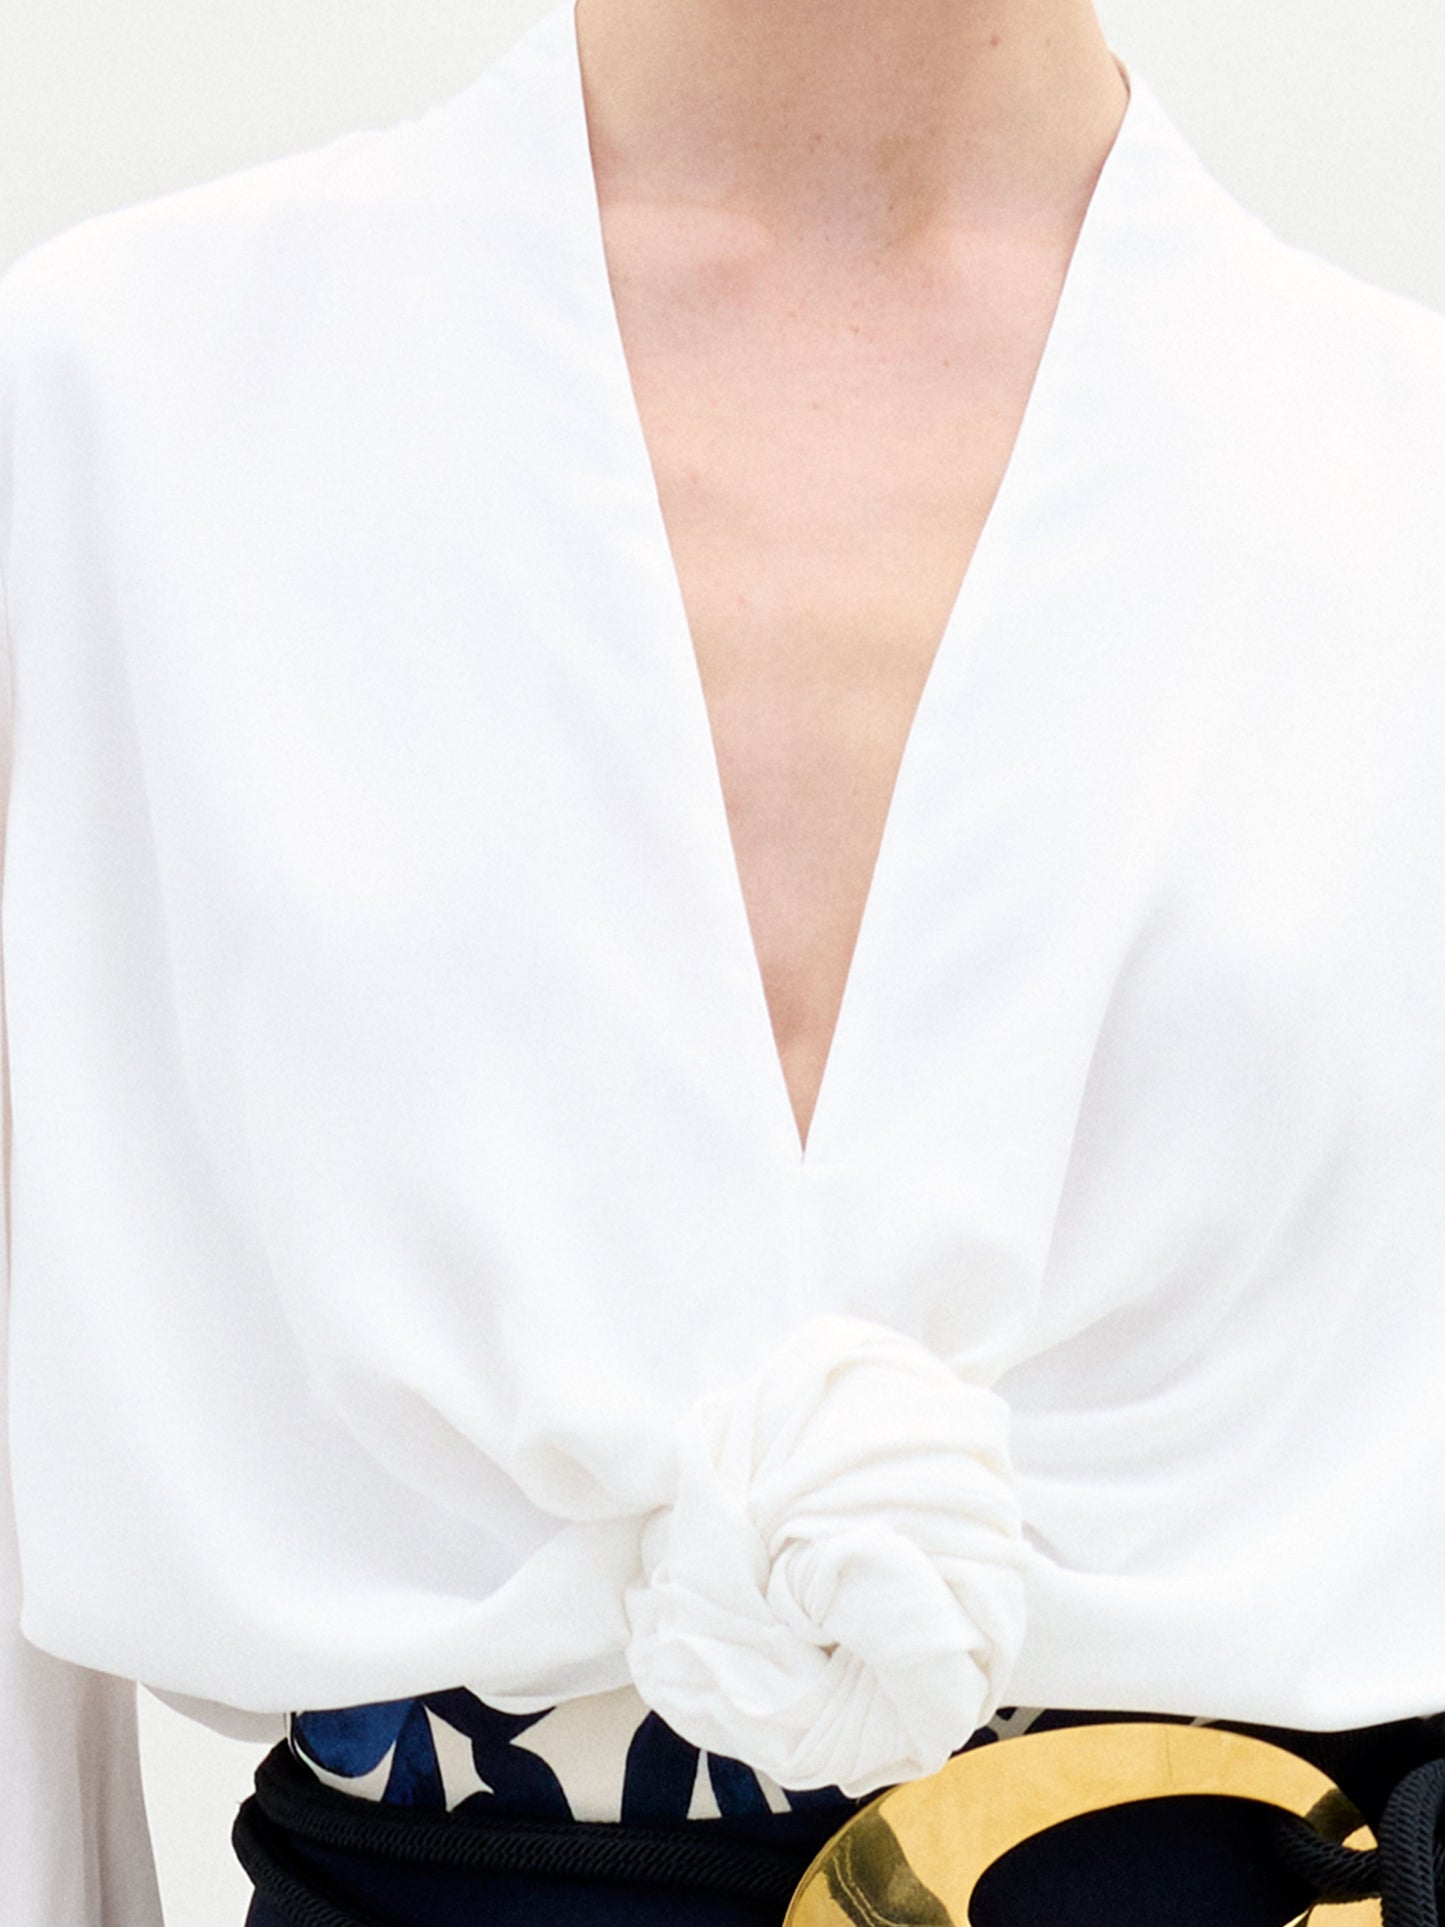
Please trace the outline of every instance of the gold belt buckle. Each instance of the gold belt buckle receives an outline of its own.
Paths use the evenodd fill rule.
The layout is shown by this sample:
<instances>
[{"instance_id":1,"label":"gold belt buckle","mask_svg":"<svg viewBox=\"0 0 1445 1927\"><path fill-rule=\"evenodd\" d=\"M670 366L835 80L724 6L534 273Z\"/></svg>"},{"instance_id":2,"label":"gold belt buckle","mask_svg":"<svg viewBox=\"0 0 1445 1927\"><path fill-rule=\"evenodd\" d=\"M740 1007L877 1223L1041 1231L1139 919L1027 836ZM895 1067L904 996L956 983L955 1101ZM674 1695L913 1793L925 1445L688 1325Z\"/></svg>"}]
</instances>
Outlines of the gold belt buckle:
<instances>
[{"instance_id":1,"label":"gold belt buckle","mask_svg":"<svg viewBox=\"0 0 1445 1927\"><path fill-rule=\"evenodd\" d=\"M1376 1844L1362 1818L1326 1774L1286 1749L1249 1735L1207 1726L1142 1721L1097 1723L1022 1734L955 1755L935 1774L888 1789L851 1816L811 1862L789 1903L783 1927L965 1927L974 1890L989 1866L1026 1839L1073 1818L1127 1802L1188 1795L1221 1795L1273 1806L1311 1821L1325 1836L1359 1848ZM1381 1927L1378 1900L1316 1904L1287 1925L1315 1922L1317 1927Z\"/></svg>"}]
</instances>

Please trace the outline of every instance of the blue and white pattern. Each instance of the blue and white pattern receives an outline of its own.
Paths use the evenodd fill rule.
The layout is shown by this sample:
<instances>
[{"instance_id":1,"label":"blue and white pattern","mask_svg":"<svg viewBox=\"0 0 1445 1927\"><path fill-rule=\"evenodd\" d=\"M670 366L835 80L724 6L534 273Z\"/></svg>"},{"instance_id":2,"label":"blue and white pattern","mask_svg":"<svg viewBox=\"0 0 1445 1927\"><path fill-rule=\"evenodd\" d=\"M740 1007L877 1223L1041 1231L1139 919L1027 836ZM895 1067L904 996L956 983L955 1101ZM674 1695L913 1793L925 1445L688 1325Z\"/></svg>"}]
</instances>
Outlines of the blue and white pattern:
<instances>
[{"instance_id":1,"label":"blue and white pattern","mask_svg":"<svg viewBox=\"0 0 1445 1927\"><path fill-rule=\"evenodd\" d=\"M462 1688L409 1699L289 1715L287 1725L290 1750L323 1782L349 1794L391 1804L450 1811L472 1800L521 1817L654 1823L800 1810L837 1812L840 1822L872 1796L849 1797L836 1787L790 1791L741 1761L710 1753L680 1738L629 1686L527 1713L505 1713ZM1007 1707L970 1738L964 1750L1045 1725L1076 1723L1091 1716Z\"/></svg>"}]
</instances>

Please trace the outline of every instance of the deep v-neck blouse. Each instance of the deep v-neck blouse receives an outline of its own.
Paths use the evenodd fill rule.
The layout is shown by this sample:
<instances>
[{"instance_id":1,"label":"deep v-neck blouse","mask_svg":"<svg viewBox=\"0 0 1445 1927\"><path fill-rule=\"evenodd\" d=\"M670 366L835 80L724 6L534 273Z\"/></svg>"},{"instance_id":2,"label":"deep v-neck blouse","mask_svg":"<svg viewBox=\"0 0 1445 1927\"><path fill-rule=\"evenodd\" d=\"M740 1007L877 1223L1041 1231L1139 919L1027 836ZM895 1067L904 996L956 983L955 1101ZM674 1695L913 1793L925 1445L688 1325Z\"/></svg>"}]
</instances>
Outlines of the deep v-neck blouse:
<instances>
[{"instance_id":1,"label":"deep v-neck blouse","mask_svg":"<svg viewBox=\"0 0 1445 1927\"><path fill-rule=\"evenodd\" d=\"M1066 337L1073 325L1075 249L1002 477L954 593L904 738L878 850L855 936L841 999L807 1129L807 1145L797 1144L794 1154L802 1164L825 1124L833 1049L847 1048L854 1004L867 996L851 987L864 972L873 942L874 897L886 894L894 844L917 840L907 821L916 763L949 749L951 732L946 730L939 751L929 748L939 738L932 711L950 702L949 687L958 677L954 656L969 649L969 580L980 553L1007 536L996 531L1009 517L1015 456L1026 465L1034 438L1049 432L1035 420L1052 406L1049 366L1056 337ZM689 675L685 666L696 659L684 599L662 513L660 493L633 392L603 242L579 66L574 54L569 63L569 111L554 133L568 145L567 163L579 202L572 234L581 253L576 287L592 299L594 310L587 318L606 351L608 400L617 418L619 447L627 451L641 497L642 537L661 579L658 586L665 607L657 611L652 632L682 670L683 679L697 684L689 704L701 780L718 762L700 678ZM741 975L755 978L750 998L755 1028L770 1034L751 1054L768 1064L756 1101L759 1118L786 1107L789 1134L798 1136L793 1104L772 1029L763 976L741 887L720 779L712 781L710 810L715 825L715 870L725 891L730 872L737 883L723 912L731 926L730 941L748 959L735 965ZM1091 198L1087 216L1094 226L1105 225L1114 187L1101 185ZM1106 157L1104 173L1124 165L1131 141L1115 142L1122 158ZM1093 235L1077 272L1084 280Z\"/></svg>"},{"instance_id":2,"label":"deep v-neck blouse","mask_svg":"<svg viewBox=\"0 0 1445 1927\"><path fill-rule=\"evenodd\" d=\"M122 1681L140 1680L221 1727L278 1735L287 1709L354 1706L460 1686L515 1712L632 1683L678 1733L793 1785L866 1790L935 1765L1001 1702L1342 1726L1439 1710L1445 1690L1445 318L1283 243L1209 175L1139 74L1087 211L1017 442L912 723L805 1155L800 1153L738 882L705 704L607 282L570 0L562 0L468 87L424 113L77 224L0 277L0 544L13 704L3 898L10 1290L9 1440L17 1563L0 1540L0 1720L34 1758L0 1879L6 1921L152 1919L144 1878L115 1847L138 1789Z\"/></svg>"}]
</instances>

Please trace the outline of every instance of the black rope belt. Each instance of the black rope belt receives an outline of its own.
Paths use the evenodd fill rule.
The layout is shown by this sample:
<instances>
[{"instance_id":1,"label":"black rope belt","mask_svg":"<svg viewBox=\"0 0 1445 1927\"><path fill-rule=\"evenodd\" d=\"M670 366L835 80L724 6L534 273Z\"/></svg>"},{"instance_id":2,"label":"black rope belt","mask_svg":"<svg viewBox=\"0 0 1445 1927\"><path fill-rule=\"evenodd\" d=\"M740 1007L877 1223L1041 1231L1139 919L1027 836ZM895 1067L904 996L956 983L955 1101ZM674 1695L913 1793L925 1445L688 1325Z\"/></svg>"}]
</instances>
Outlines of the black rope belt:
<instances>
[{"instance_id":1,"label":"black rope belt","mask_svg":"<svg viewBox=\"0 0 1445 1927\"><path fill-rule=\"evenodd\" d=\"M493 1873L600 1882L623 1881L662 1889L711 1891L776 1904L781 1912L827 1834L826 1829L791 1846L711 1836L694 1823L663 1827L606 1821L475 1818L458 1812L444 1819L410 1809L360 1801L320 1783L282 1742L257 1767L256 1792L241 1805L231 1836L237 1858L260 1894L297 1927L372 1927L370 1923L314 1894L290 1861L288 1836L391 1861Z\"/></svg>"},{"instance_id":2,"label":"black rope belt","mask_svg":"<svg viewBox=\"0 0 1445 1927\"><path fill-rule=\"evenodd\" d=\"M712 1832L705 1821L658 1827L616 1822L528 1820L457 1811L441 1819L431 1812L359 1800L319 1782L282 1743L266 1756L256 1771L256 1792L240 1807L231 1838L237 1857L262 1898L293 1927L377 1927L377 1923L325 1893L297 1858L298 1842L411 1866L732 1895L783 1912L818 1853L838 1829L834 1820L783 1844ZM1445 1890L1445 1720L1413 1720L1338 1735L1241 1726L1229 1729L1269 1740L1319 1766L1341 1791L1306 1818L1275 1813L1263 1838L1280 1869L1311 1904L1379 1899L1384 1927L1440 1927L1440 1896ZM1361 1850L1343 1842L1363 1822L1371 1827L1378 1846ZM865 1909L874 1927L892 1927L894 1914ZM897 1922L923 1918L904 1907Z\"/></svg>"},{"instance_id":3,"label":"black rope belt","mask_svg":"<svg viewBox=\"0 0 1445 1927\"><path fill-rule=\"evenodd\" d=\"M1384 1927L1439 1927L1439 1900L1445 1889L1445 1840L1441 1836L1441 1821L1445 1811L1445 1758L1436 1758L1411 1770L1393 1787L1376 1827L1378 1848L1352 1849L1332 1841L1305 1821L1282 1815L1275 1838L1282 1863L1323 1903L1380 1898Z\"/></svg>"}]
</instances>

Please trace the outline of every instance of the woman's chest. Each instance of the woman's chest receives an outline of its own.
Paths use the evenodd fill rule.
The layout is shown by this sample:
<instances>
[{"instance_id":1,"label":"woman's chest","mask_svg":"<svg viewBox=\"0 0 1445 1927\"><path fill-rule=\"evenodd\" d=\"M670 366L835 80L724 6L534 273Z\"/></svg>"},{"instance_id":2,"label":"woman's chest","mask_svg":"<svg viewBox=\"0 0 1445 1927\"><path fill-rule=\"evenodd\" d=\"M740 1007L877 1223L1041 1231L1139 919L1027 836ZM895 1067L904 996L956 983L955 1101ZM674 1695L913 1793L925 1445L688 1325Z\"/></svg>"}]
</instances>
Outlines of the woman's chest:
<instances>
[{"instance_id":1,"label":"woman's chest","mask_svg":"<svg viewBox=\"0 0 1445 1927\"><path fill-rule=\"evenodd\" d=\"M799 1137L807 1137L911 726L1019 431L1068 253L995 243L985 260L949 253L878 278L833 267L832 281L800 264L764 272L647 243L648 223L608 221L608 249L628 370L702 696L750 935Z\"/></svg>"}]
</instances>

